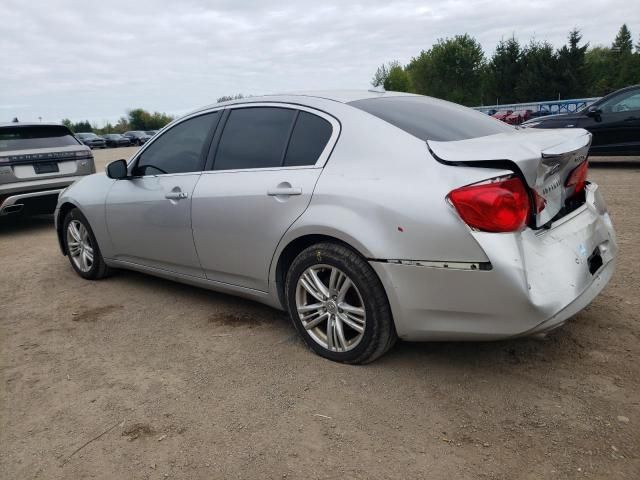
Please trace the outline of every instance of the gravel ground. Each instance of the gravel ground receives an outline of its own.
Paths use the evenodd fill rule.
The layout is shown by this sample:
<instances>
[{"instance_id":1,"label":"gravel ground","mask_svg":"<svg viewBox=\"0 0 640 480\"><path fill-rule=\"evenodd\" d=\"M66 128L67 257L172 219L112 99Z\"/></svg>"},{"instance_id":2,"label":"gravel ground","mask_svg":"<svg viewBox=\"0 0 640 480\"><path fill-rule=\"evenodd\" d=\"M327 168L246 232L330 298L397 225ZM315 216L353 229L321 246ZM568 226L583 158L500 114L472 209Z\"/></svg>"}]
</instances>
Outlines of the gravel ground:
<instances>
[{"instance_id":1,"label":"gravel ground","mask_svg":"<svg viewBox=\"0 0 640 480\"><path fill-rule=\"evenodd\" d=\"M255 303L130 272L121 272L101 282L87 282L78 277L58 250L51 217L40 217L0 224L0 372L0 477L10 479L125 478L129 479L292 478L319 479L378 478L529 479L551 478L640 479L640 295L640 194L640 169L593 169L590 177L602 186L619 234L620 252L617 272L606 290L585 310L547 338L487 343L399 344L381 360L364 367L345 366L318 358L303 346L283 313ZM133 148L95 152L99 170L107 160L129 156Z\"/></svg>"}]
</instances>

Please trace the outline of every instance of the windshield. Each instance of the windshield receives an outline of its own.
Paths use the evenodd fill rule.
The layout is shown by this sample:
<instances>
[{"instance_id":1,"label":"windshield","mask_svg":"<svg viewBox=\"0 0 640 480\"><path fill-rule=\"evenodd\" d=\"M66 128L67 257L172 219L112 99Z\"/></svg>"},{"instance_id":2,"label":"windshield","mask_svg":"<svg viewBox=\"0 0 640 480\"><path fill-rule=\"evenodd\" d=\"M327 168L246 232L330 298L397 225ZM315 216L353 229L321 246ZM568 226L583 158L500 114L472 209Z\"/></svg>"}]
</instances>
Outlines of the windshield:
<instances>
[{"instance_id":1,"label":"windshield","mask_svg":"<svg viewBox=\"0 0 640 480\"><path fill-rule=\"evenodd\" d=\"M78 145L78 142L67 128L63 126L12 126L10 127L0 127L0 152L16 150L21 150Z\"/></svg>"},{"instance_id":2,"label":"windshield","mask_svg":"<svg viewBox=\"0 0 640 480\"><path fill-rule=\"evenodd\" d=\"M478 111L449 102L422 96L395 96L397 97L375 98L353 101L350 105L365 111L425 141L429 140L440 141L456 141L508 132L512 132L514 127L508 125Z\"/></svg>"}]
</instances>

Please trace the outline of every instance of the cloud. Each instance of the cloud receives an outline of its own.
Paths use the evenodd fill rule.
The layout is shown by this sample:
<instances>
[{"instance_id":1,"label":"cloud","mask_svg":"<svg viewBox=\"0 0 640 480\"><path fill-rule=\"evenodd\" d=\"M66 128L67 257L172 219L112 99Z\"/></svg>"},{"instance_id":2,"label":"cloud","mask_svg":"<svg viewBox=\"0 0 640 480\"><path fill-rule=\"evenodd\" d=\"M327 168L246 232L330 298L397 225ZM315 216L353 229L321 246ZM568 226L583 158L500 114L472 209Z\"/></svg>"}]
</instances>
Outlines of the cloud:
<instances>
[{"instance_id":1,"label":"cloud","mask_svg":"<svg viewBox=\"0 0 640 480\"><path fill-rule=\"evenodd\" d=\"M127 108L139 107L175 113L213 102L220 95L334 88L366 88L377 65L394 58L404 63L439 39L467 32L478 39L489 54L499 39L513 34L525 43L531 38L550 41L557 46L563 44L570 29L577 26L591 44L610 44L622 22L627 21L636 39L640 25L640 6L621 0L602 2L593 0L554 2L546 0L470 1L324 1L299 0L293 3L271 0L222 1L192 0L181 1L155 0L92 2L65 0L4 0L0 5L4 37L0 51L0 103L14 105L14 109L3 108L0 115L28 120L41 116L52 121L67 117L77 120L87 118L97 122L122 116Z\"/></svg>"}]
</instances>

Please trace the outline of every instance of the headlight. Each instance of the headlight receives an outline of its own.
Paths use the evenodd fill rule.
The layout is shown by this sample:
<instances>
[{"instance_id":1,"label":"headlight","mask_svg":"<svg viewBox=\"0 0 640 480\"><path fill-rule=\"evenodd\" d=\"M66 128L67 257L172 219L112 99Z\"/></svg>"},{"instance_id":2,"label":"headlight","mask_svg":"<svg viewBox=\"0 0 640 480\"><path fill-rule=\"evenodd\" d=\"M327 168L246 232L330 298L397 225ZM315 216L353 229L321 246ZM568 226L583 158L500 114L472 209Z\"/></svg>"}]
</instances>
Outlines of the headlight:
<instances>
[{"instance_id":1,"label":"headlight","mask_svg":"<svg viewBox=\"0 0 640 480\"><path fill-rule=\"evenodd\" d=\"M520 126L523 128L535 127L544 122L541 121L536 121L532 122L529 122L521 124Z\"/></svg>"}]
</instances>

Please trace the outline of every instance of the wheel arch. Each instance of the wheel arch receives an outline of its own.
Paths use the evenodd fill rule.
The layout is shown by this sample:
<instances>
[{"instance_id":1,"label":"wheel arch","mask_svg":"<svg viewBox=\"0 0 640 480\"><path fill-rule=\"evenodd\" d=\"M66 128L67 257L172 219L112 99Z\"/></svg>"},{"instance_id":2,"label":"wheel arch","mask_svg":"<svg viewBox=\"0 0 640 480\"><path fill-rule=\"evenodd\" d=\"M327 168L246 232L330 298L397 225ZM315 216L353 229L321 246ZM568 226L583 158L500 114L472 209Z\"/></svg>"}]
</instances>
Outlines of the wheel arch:
<instances>
[{"instance_id":1,"label":"wheel arch","mask_svg":"<svg viewBox=\"0 0 640 480\"><path fill-rule=\"evenodd\" d=\"M310 246L318 243L329 242L342 245L354 251L359 254L366 260L370 259L367 249L363 246L349 237L331 232L333 233L306 233L287 240L285 245L279 249L276 262L272 262L272 277L277 295L278 300L283 307L285 307L284 291L285 277L290 265L299 253Z\"/></svg>"},{"instance_id":2,"label":"wheel arch","mask_svg":"<svg viewBox=\"0 0 640 480\"><path fill-rule=\"evenodd\" d=\"M63 228L64 230L64 219L68 213L70 211L75 208L79 208L74 203L67 201L62 204L58 210L56 220L56 228L58 240L61 251L64 256L66 256L68 252L67 253L64 240L63 236L64 236Z\"/></svg>"}]
</instances>

